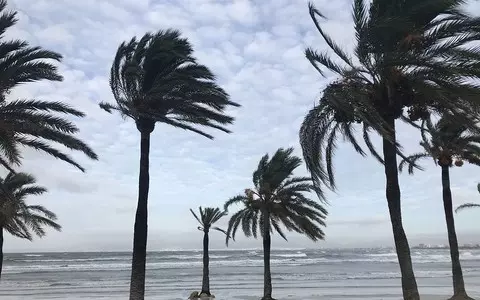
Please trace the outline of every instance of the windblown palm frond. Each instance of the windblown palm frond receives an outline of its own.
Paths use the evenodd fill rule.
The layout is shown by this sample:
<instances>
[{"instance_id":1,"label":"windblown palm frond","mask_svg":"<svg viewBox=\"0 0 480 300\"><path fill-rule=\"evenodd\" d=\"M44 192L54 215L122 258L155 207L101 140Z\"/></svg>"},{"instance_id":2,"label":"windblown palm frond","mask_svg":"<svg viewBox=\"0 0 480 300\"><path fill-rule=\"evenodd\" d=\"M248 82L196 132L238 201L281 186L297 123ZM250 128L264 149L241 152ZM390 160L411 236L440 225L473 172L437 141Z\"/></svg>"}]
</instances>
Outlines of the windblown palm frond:
<instances>
[{"instance_id":1,"label":"windblown palm frond","mask_svg":"<svg viewBox=\"0 0 480 300\"><path fill-rule=\"evenodd\" d=\"M196 125L220 130L226 132L230 132L224 125L232 123L234 119L224 113L227 106L239 106L237 103L230 101L227 93L215 83L215 76L206 66L199 64L193 54L193 48L187 39L180 37L180 31L170 29L153 34L147 33L139 40L134 38L128 42L124 42L119 47L112 66L110 78L110 84L116 104L101 103L100 107L108 112L117 111L123 116L133 118L137 123L137 127L142 121L148 122L151 128L156 121L198 133L209 138L213 136L195 127Z\"/></svg>"},{"instance_id":2,"label":"windblown palm frond","mask_svg":"<svg viewBox=\"0 0 480 300\"><path fill-rule=\"evenodd\" d=\"M24 239L32 240L34 234L42 238L46 233L45 228L50 227L60 232L61 227L57 222L57 217L54 213L42 206L38 205L28 205L26 202L28 196L37 195L41 195L47 191L45 188L34 185L36 181L34 177L25 173L14 173L10 172L4 179L0 178L0 227L4 229L12 235Z\"/></svg>"},{"instance_id":3,"label":"windblown palm frond","mask_svg":"<svg viewBox=\"0 0 480 300\"><path fill-rule=\"evenodd\" d=\"M476 208L480 208L480 204L468 203L461 205L455 209L455 212L457 212L461 211L465 209Z\"/></svg>"},{"instance_id":4,"label":"windblown palm frond","mask_svg":"<svg viewBox=\"0 0 480 300\"><path fill-rule=\"evenodd\" d=\"M466 203L462 205L461 205L455 209L455 211L456 213L465 209L476 208L480 208L480 204L470 203ZM477 189L480 194L480 183L478 184L477 185Z\"/></svg>"},{"instance_id":5,"label":"windblown palm frond","mask_svg":"<svg viewBox=\"0 0 480 300\"><path fill-rule=\"evenodd\" d=\"M61 61L62 56L55 52L43 49L40 47L31 47L26 41L16 40L4 41L4 34L8 29L16 24L18 20L16 16L18 13L11 11L6 11L7 0L0 0L0 93L0 100L5 100L5 96L13 88L24 83L33 82L45 79L45 80L60 81L64 78L57 73L57 67L43 60L48 60Z\"/></svg>"},{"instance_id":6,"label":"windblown palm frond","mask_svg":"<svg viewBox=\"0 0 480 300\"><path fill-rule=\"evenodd\" d=\"M0 164L13 172L13 165L20 165L21 159L20 146L27 147L42 151L54 157L73 165L83 171L85 170L68 155L50 145L50 142L58 143L70 149L81 151L94 160L98 156L83 142L73 136L79 129L67 119L51 114L55 113L79 117L84 117L83 113L61 102L49 102L32 99L23 99L8 101L7 96L13 88L25 83L43 80L60 81L64 78L58 74L56 66L48 61L61 61L62 55L39 47L31 47L27 42L18 40L5 41L3 33L17 23L16 12L6 11L6 0L0 0Z\"/></svg>"},{"instance_id":7,"label":"windblown palm frond","mask_svg":"<svg viewBox=\"0 0 480 300\"><path fill-rule=\"evenodd\" d=\"M254 189L246 189L244 194L233 197L225 203L225 211L233 204L241 204L243 208L231 216L227 231L228 236L234 239L240 225L245 236L255 238L259 235L263 237L265 233L264 228L265 221L269 223L269 232L277 232L282 238L286 239L286 235L282 229L282 225L289 231L294 231L305 235L314 241L324 239L324 233L321 227L325 227L326 210L322 205L308 198L304 193L315 192L316 188L312 183L312 177L293 177L293 172L301 163L301 159L293 155L293 148L286 149L280 148L270 159L268 154L261 159L257 169L253 174Z\"/></svg>"},{"instance_id":8,"label":"windblown palm frond","mask_svg":"<svg viewBox=\"0 0 480 300\"><path fill-rule=\"evenodd\" d=\"M227 215L227 212L222 211L218 208L213 208L209 207L205 208L199 207L199 212L198 216L191 208L190 210L192 214L199 223L201 225L197 228L201 231L205 231L207 232L211 229L222 232L222 233L226 234L226 231L220 228L212 226L217 222L223 217Z\"/></svg>"},{"instance_id":9,"label":"windblown palm frond","mask_svg":"<svg viewBox=\"0 0 480 300\"><path fill-rule=\"evenodd\" d=\"M0 164L12 171L11 164L20 165L22 156L20 146L27 147L44 152L54 157L62 160L76 167L82 171L86 170L69 155L51 146L50 142L60 144L72 150L76 150L82 152L92 159L98 159L97 154L85 143L73 135L79 131L74 124L66 119L51 114L52 112L83 117L83 113L74 109L68 105L58 102L49 102L34 100L17 100L13 101L0 101Z\"/></svg>"},{"instance_id":10,"label":"windblown palm frond","mask_svg":"<svg viewBox=\"0 0 480 300\"><path fill-rule=\"evenodd\" d=\"M448 113L458 120L465 119L465 115L480 111L480 87L471 80L480 78L480 69L475 67L480 61L480 48L471 46L469 42L479 38L480 19L461 12L460 6L464 1L443 0L435 1L374 1L368 6L367 1L355 0L353 6L353 15L356 39L356 45L353 52L355 60L333 40L323 29L320 20L326 17L310 3L309 8L310 15L319 33L335 55L336 59L330 58L327 52L318 52L310 48L306 49L305 56L322 75L336 74L339 79L326 87L318 105L307 114L300 130L300 141L307 166L317 184L321 183L330 188L335 189L335 181L332 163L339 136L351 144L358 153L365 155L367 150L382 164L383 158L372 145L370 133L374 132L393 142L395 132L391 120L399 119L415 127L421 127L415 121L428 119L431 115ZM400 145L396 143L397 153L404 158ZM471 131L475 129L472 122L467 125ZM363 139L363 143L359 143L358 139Z\"/></svg>"},{"instance_id":11,"label":"windblown palm frond","mask_svg":"<svg viewBox=\"0 0 480 300\"><path fill-rule=\"evenodd\" d=\"M464 161L480 166L480 127L474 124L470 126L465 126L472 120L466 119L459 122L452 114L446 113L435 124L430 120L422 122L421 131L422 140L420 143L425 152L411 155L407 160L402 160L399 166L400 171L408 164L408 171L411 175L414 171L414 165L419 159L429 157L433 158L435 164L442 166L453 166L453 162L458 167L462 166Z\"/></svg>"}]
</instances>

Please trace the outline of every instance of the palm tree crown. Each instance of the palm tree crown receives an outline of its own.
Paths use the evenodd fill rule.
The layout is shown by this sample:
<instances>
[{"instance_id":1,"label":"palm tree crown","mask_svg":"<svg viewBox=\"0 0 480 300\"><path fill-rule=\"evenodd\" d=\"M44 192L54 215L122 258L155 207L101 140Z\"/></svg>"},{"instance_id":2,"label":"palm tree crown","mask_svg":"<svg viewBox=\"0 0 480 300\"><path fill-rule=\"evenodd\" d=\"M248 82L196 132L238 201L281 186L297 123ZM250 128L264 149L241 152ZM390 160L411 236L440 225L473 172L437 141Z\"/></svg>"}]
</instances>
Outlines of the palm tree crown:
<instances>
[{"instance_id":1,"label":"palm tree crown","mask_svg":"<svg viewBox=\"0 0 480 300\"><path fill-rule=\"evenodd\" d=\"M443 115L435 125L430 119L422 121L421 132L422 140L420 144L424 152L414 154L408 157L400 163L399 167L401 171L407 164L409 173L413 173L415 164L418 160L427 157L433 158L435 164L442 166L453 166L454 162L457 167L462 167L464 160L476 165L480 165L480 128L478 127L472 131L465 124L465 122L460 122L449 113Z\"/></svg>"},{"instance_id":2,"label":"palm tree crown","mask_svg":"<svg viewBox=\"0 0 480 300\"><path fill-rule=\"evenodd\" d=\"M338 58L339 62L334 61L325 53L320 53L310 48L306 49L306 57L323 76L327 70L339 76L338 80L327 86L318 105L307 114L300 131L300 140L307 166L317 183L321 182L331 188L336 188L332 164L338 137L343 136L361 156L367 154L354 132L359 128L368 151L380 162L384 160L374 147L370 135L373 130L394 144L397 154L405 158L394 138L394 120L398 119L419 128L415 121L427 119L433 113L449 112L460 121L466 111L479 110L478 100L480 89L465 78L480 78L480 73L475 66L480 60L480 48L463 46L477 38L476 28L480 25L480 20L461 12L460 5L465 1L381 1L374 1L369 10L364 0L355 0L353 8L353 16L357 41L353 59L334 42L323 30L318 19L325 17L310 3L309 10L315 26Z\"/></svg>"},{"instance_id":3,"label":"palm tree crown","mask_svg":"<svg viewBox=\"0 0 480 300\"><path fill-rule=\"evenodd\" d=\"M23 173L14 173L10 172L5 178L0 178L0 195L1 200L0 217L0 227L8 232L12 235L21 238L31 240L33 239L33 234L42 237L46 235L45 227L50 227L58 231L61 231L61 226L56 222L57 216L51 211L40 205L30 205L26 203L26 198L30 196L41 195L47 191L45 188L35 185L36 180L33 176Z\"/></svg>"},{"instance_id":4,"label":"palm tree crown","mask_svg":"<svg viewBox=\"0 0 480 300\"><path fill-rule=\"evenodd\" d=\"M233 204L240 204L244 207L234 214L229 221L227 232L227 244L230 235L234 240L237 229L240 225L245 235L257 238L259 232L263 238L265 231L264 227L266 218L270 224L269 228L270 232L276 231L282 238L287 239L280 225L284 226L288 231L293 231L304 234L314 241L324 239L324 233L320 226L325 226L326 210L322 205L308 198L303 194L316 190L310 177L293 177L293 171L301 165L301 159L292 155L293 148L284 149L280 147L270 160L268 154L262 157L257 169L253 174L254 189L245 189L245 193L234 197L225 202L225 211Z\"/></svg>"},{"instance_id":5,"label":"palm tree crown","mask_svg":"<svg viewBox=\"0 0 480 300\"><path fill-rule=\"evenodd\" d=\"M222 232L222 233L226 234L226 231L218 227L211 226L228 214L226 212L222 211L218 208L213 208L209 207L205 208L199 207L199 212L198 216L191 208L190 210L192 214L199 223L201 225L197 228L201 231L207 232L211 229Z\"/></svg>"},{"instance_id":6,"label":"palm tree crown","mask_svg":"<svg viewBox=\"0 0 480 300\"><path fill-rule=\"evenodd\" d=\"M82 141L74 137L74 133L78 132L78 128L71 122L52 113L65 114L83 118L83 113L61 102L49 102L31 99L21 99L7 102L6 97L12 89L22 84L42 80L61 81L62 77L57 72L57 67L45 60L60 61L62 57L60 54L37 47L31 47L27 42L18 40L5 41L3 35L7 29L17 23L16 12L5 11L7 4L5 0L0 0L0 164L12 171L12 165L20 165L22 157L18 146L24 146L45 152L55 157L73 165L83 171L85 170L68 155L50 145L49 141L61 144L69 149L81 151L94 160L98 156Z\"/></svg>"},{"instance_id":7,"label":"palm tree crown","mask_svg":"<svg viewBox=\"0 0 480 300\"><path fill-rule=\"evenodd\" d=\"M144 130L152 131L155 122L160 122L198 133L212 139L211 135L194 127L196 125L218 129L225 132L231 132L222 125L233 123L233 118L224 114L227 105L240 106L229 100L228 94L215 83L215 77L207 67L199 64L193 56L193 48L187 39L180 37L180 31L169 29L155 34L146 33L139 41L135 37L129 42L122 43L118 49L111 71L110 82L116 104L101 103L100 106L108 112L115 110L135 121L139 130Z\"/></svg>"}]
</instances>

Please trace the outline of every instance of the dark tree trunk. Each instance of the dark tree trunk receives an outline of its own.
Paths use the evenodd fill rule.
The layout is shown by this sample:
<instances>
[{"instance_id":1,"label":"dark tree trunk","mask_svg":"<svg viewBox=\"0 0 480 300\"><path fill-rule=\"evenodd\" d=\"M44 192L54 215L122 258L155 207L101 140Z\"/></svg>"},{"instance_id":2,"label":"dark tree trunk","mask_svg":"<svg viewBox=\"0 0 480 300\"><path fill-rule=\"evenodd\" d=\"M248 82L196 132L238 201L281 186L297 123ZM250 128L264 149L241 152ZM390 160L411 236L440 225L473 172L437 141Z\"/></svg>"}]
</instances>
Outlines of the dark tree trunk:
<instances>
[{"instance_id":1,"label":"dark tree trunk","mask_svg":"<svg viewBox=\"0 0 480 300\"><path fill-rule=\"evenodd\" d=\"M137 208L135 219L131 276L130 291L130 300L143 300L145 293L145 280L146 258L148 223L147 224L148 210L149 174L149 161L150 139L150 135L154 127L154 123L147 120L139 120L137 123L137 127L141 134L140 157L139 190Z\"/></svg>"},{"instance_id":2,"label":"dark tree trunk","mask_svg":"<svg viewBox=\"0 0 480 300\"><path fill-rule=\"evenodd\" d=\"M395 144L384 138L383 141L383 151L385 164L386 186L386 196L388 204L390 218L392 226L396 250L401 272L402 282L402 290L404 300L419 300L420 298L415 277L413 270L409 245L402 223L401 206L401 198L398 175L397 162L397 156ZM395 120L389 116L386 120L393 130L393 139L395 142Z\"/></svg>"},{"instance_id":3,"label":"dark tree trunk","mask_svg":"<svg viewBox=\"0 0 480 300\"><path fill-rule=\"evenodd\" d=\"M212 295L210 294L209 275L209 238L208 231L204 231L203 248L203 272L202 287L201 294L207 294L208 296Z\"/></svg>"},{"instance_id":4,"label":"dark tree trunk","mask_svg":"<svg viewBox=\"0 0 480 300\"><path fill-rule=\"evenodd\" d=\"M270 221L268 212L263 214L264 219L263 226L264 226L263 230L264 234L263 239L263 243L264 265L264 294L262 300L272 300L272 286L271 271L270 264L271 244L270 225Z\"/></svg>"},{"instance_id":5,"label":"dark tree trunk","mask_svg":"<svg viewBox=\"0 0 480 300\"><path fill-rule=\"evenodd\" d=\"M3 232L3 228L0 228L0 279L1 277L1 276L3 268L3 245L4 241Z\"/></svg>"},{"instance_id":6,"label":"dark tree trunk","mask_svg":"<svg viewBox=\"0 0 480 300\"><path fill-rule=\"evenodd\" d=\"M450 252L452 264L453 285L454 293L454 297L467 297L465 287L459 255L459 251L457 238L455 228L453 210L452 200L452 196L450 188L449 166L442 166L442 176L443 198L443 202L447 228Z\"/></svg>"}]
</instances>

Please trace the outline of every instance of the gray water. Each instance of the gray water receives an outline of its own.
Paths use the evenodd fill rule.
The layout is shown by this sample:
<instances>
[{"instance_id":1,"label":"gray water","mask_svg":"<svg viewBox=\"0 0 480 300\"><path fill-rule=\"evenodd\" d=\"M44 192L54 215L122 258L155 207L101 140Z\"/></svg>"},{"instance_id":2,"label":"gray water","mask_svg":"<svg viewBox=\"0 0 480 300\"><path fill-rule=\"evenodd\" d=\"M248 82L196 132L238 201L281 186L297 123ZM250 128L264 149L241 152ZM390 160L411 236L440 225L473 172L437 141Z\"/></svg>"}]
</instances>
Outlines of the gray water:
<instances>
[{"instance_id":1,"label":"gray water","mask_svg":"<svg viewBox=\"0 0 480 300\"><path fill-rule=\"evenodd\" d=\"M395 254L392 249L296 249L272 251L272 276L275 298L280 299L400 299L401 295L399 270ZM127 299L131 254L124 252L104 252L100 253L54 253L6 254L0 292L1 299ZM211 255L211 289L218 300L237 299L261 299L263 284L262 250L212 250ZM201 259L202 255L201 251L162 251L148 253L147 274L147 299L171 300L187 298L191 292L200 289L202 266ZM422 299L447 299L452 290L449 256L448 250L412 249L412 257ZM468 292L472 296L480 298L480 250L461 250L461 259Z\"/></svg>"}]
</instances>

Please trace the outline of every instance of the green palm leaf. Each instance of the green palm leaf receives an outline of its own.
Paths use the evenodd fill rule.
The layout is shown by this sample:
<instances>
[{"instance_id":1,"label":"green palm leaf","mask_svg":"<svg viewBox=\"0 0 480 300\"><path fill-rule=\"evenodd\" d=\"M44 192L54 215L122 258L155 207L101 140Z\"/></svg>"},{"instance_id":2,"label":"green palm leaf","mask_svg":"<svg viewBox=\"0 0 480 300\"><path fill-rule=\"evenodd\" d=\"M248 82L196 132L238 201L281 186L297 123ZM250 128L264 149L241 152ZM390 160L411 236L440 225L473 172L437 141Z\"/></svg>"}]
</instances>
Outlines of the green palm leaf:
<instances>
[{"instance_id":1,"label":"green palm leaf","mask_svg":"<svg viewBox=\"0 0 480 300\"><path fill-rule=\"evenodd\" d=\"M454 161L459 166L463 165L463 160L475 164L480 160L480 126L476 125L473 117L460 119L449 113L445 113L435 124L432 120L422 122L421 132L422 140L420 143L425 152L410 155L407 160L402 160L399 166L400 172L408 164L408 171L411 175L415 168L420 168L415 163L420 159L428 157L432 158L435 164L453 166ZM467 126L470 122L471 125Z\"/></svg>"},{"instance_id":2,"label":"green palm leaf","mask_svg":"<svg viewBox=\"0 0 480 300\"><path fill-rule=\"evenodd\" d=\"M60 81L64 79L58 73L58 69L55 63L61 61L62 55L39 47L32 47L27 42L18 40L5 40L3 34L8 29L17 23L16 12L6 11L6 0L0 0L0 164L12 172L14 166L20 165L22 156L19 150L21 145L45 152L54 157L73 165L82 171L86 171L68 155L50 145L50 143L59 144L73 150L82 152L92 159L98 158L91 148L73 135L79 130L72 122L60 115L84 117L84 113L60 102L50 102L33 99L20 99L7 101L6 96L12 89L22 84L41 80Z\"/></svg>"},{"instance_id":3,"label":"green palm leaf","mask_svg":"<svg viewBox=\"0 0 480 300\"><path fill-rule=\"evenodd\" d=\"M264 218L268 215L270 231L278 233L282 238L287 239L282 229L282 225L289 231L294 231L306 235L314 241L324 239L324 233L320 227L325 226L325 219L328 211L320 204L306 197L306 194L317 191L311 177L294 177L293 173L301 164L301 159L293 155L293 148L279 148L271 158L268 154L262 157L252 177L255 189L245 189L245 195L238 195L228 200L225 205L225 210L236 203L244 207L232 215L228 224L227 235L234 238L238 229L241 228L245 236L257 238L259 234L263 237L265 233L263 229L265 222Z\"/></svg>"},{"instance_id":4,"label":"green palm leaf","mask_svg":"<svg viewBox=\"0 0 480 300\"><path fill-rule=\"evenodd\" d=\"M45 228L52 228L60 232L61 226L56 222L57 216L53 212L40 205L27 205L26 200L27 196L42 195L47 191L44 187L36 186L36 181L33 176L25 173L14 173L10 172L5 178L0 178L0 186L2 187L0 191L0 226L12 235L21 238L32 240L33 234L42 237L46 234Z\"/></svg>"},{"instance_id":5,"label":"green palm leaf","mask_svg":"<svg viewBox=\"0 0 480 300\"><path fill-rule=\"evenodd\" d=\"M386 120L391 117L402 120L415 127L420 128L416 121L429 119L431 115L448 113L458 120L470 119L473 112L480 112L480 87L471 80L480 78L480 47L470 46L470 41L478 39L476 29L480 24L480 19L461 12L459 7L464 1L375 1L368 4L362 0L355 0L352 11L357 42L354 51L356 59L351 59L328 35L322 27L321 22L325 17L313 4L309 4L310 15L316 28L337 59L332 58L325 52L319 53L307 47L305 54L316 70L323 76L328 69L341 77L326 87L318 105L307 114L300 130L300 141L306 164L316 184L332 189L336 189L333 161L340 136L350 143L359 154L365 155L364 146L358 141L355 128L362 132L364 143L368 150L379 162L384 163L383 157L377 152L371 141L371 132L395 143L397 154L412 164L408 157L404 155L399 144L391 138L393 130ZM467 127L472 131L477 129L474 122L468 122ZM389 89L390 95L384 94ZM324 197L321 190L319 196Z\"/></svg>"},{"instance_id":6,"label":"green palm leaf","mask_svg":"<svg viewBox=\"0 0 480 300\"><path fill-rule=\"evenodd\" d=\"M461 211L465 209L474 208L480 208L480 204L468 203L461 205L455 209L455 212L457 212Z\"/></svg>"},{"instance_id":7,"label":"green palm leaf","mask_svg":"<svg viewBox=\"0 0 480 300\"><path fill-rule=\"evenodd\" d=\"M218 208L213 208L209 207L205 208L199 207L198 210L198 214L191 209L189 210L201 226L202 230L207 232L211 229L222 232L227 235L226 231L217 227L212 226L217 222L223 217L227 215L226 211L222 211Z\"/></svg>"},{"instance_id":8,"label":"green palm leaf","mask_svg":"<svg viewBox=\"0 0 480 300\"><path fill-rule=\"evenodd\" d=\"M209 138L214 138L208 133L204 132L202 128L211 128L227 132L231 132L223 125L232 124L233 118L225 114L227 106L240 106L236 103L231 101L227 93L215 83L215 76L206 66L199 64L193 56L193 49L188 40L182 37L178 30L169 29L160 31L154 34L148 33L138 40L134 38L127 42L122 43L118 49L111 69L110 84L116 104L100 103L100 107L108 112L118 111L122 116L132 118L138 123L142 120L152 123L159 122L197 133Z\"/></svg>"}]
</instances>

